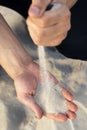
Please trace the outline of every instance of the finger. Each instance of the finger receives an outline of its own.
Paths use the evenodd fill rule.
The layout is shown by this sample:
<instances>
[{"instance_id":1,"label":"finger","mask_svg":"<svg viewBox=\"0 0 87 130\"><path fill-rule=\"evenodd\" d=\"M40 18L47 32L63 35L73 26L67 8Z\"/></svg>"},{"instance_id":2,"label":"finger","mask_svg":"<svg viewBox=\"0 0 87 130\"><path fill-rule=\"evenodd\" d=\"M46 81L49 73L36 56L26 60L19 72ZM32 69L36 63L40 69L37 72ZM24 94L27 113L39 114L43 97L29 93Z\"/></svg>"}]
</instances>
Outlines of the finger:
<instances>
[{"instance_id":1,"label":"finger","mask_svg":"<svg viewBox=\"0 0 87 130\"><path fill-rule=\"evenodd\" d=\"M66 103L69 110L74 111L72 112L76 112L78 109L77 105L72 102L68 101Z\"/></svg>"},{"instance_id":2,"label":"finger","mask_svg":"<svg viewBox=\"0 0 87 130\"><path fill-rule=\"evenodd\" d=\"M58 80L49 72L49 79L52 80L55 85L58 84Z\"/></svg>"},{"instance_id":3,"label":"finger","mask_svg":"<svg viewBox=\"0 0 87 130\"><path fill-rule=\"evenodd\" d=\"M55 40L51 41L53 40L47 41L44 42L43 39L39 39L33 32L31 29L29 32L34 43L37 45L50 46L56 46L60 44L61 44L62 41L66 38L67 34L66 33L62 34L59 36L53 39Z\"/></svg>"},{"instance_id":4,"label":"finger","mask_svg":"<svg viewBox=\"0 0 87 130\"><path fill-rule=\"evenodd\" d=\"M69 111L67 112L67 116L69 119L73 119L72 120L76 118L76 113L72 112L73 111Z\"/></svg>"},{"instance_id":5,"label":"finger","mask_svg":"<svg viewBox=\"0 0 87 130\"><path fill-rule=\"evenodd\" d=\"M32 21L34 23L38 26L42 28L48 27L62 22L62 21L66 22L67 20L70 21L70 15L71 17L70 11L66 8L67 7L63 5L63 7L61 4L58 4L54 5L52 9L50 11L46 11L42 17L38 17L36 18L30 17L30 18ZM56 5L56 9L55 7Z\"/></svg>"},{"instance_id":6,"label":"finger","mask_svg":"<svg viewBox=\"0 0 87 130\"><path fill-rule=\"evenodd\" d=\"M29 96L22 98L21 102L23 103L36 114L37 118L41 118L42 116L42 109L40 107L35 101L33 97L34 96L29 95Z\"/></svg>"},{"instance_id":7,"label":"finger","mask_svg":"<svg viewBox=\"0 0 87 130\"><path fill-rule=\"evenodd\" d=\"M42 39L43 37L47 37L43 39L44 41L45 42L49 40L52 40L52 38L56 37L64 33L65 32L69 31L70 27L71 27L70 23L71 22L67 20L66 22L64 21L62 21L62 22L46 28L41 28L32 22L31 19L27 19L26 21L29 28L29 30L33 30L33 34L34 32L36 36Z\"/></svg>"},{"instance_id":8,"label":"finger","mask_svg":"<svg viewBox=\"0 0 87 130\"><path fill-rule=\"evenodd\" d=\"M66 99L70 101L74 100L73 99L73 95L67 90L63 87L62 88L62 93L65 99Z\"/></svg>"},{"instance_id":9,"label":"finger","mask_svg":"<svg viewBox=\"0 0 87 130\"><path fill-rule=\"evenodd\" d=\"M37 45L50 46L56 46L60 44L61 44L62 41L66 38L67 34L67 33L62 34L53 39L54 40L46 41L44 43L43 39L39 39L35 34L35 32L34 34L32 30L29 31L29 32L34 43Z\"/></svg>"},{"instance_id":10,"label":"finger","mask_svg":"<svg viewBox=\"0 0 87 130\"><path fill-rule=\"evenodd\" d=\"M57 114L45 113L44 116L46 116L46 117L54 120L60 122L65 122L67 120L67 116L63 114Z\"/></svg>"},{"instance_id":11,"label":"finger","mask_svg":"<svg viewBox=\"0 0 87 130\"><path fill-rule=\"evenodd\" d=\"M42 15L46 9L47 7L51 2L51 0L32 0L32 3L28 13L29 13L29 16L33 17L37 17Z\"/></svg>"},{"instance_id":12,"label":"finger","mask_svg":"<svg viewBox=\"0 0 87 130\"><path fill-rule=\"evenodd\" d=\"M50 43L49 41L49 45L52 46L56 46L60 45L65 38L66 38L67 34L66 32L56 37L55 40L52 41L52 39ZM47 45L46 41L45 44Z\"/></svg>"},{"instance_id":13,"label":"finger","mask_svg":"<svg viewBox=\"0 0 87 130\"><path fill-rule=\"evenodd\" d=\"M34 39L36 36L37 39L43 41L44 43L47 42L51 42L57 38L58 40L58 36L64 34L65 33L66 34L70 28L70 22L69 21L65 22L61 22L60 24L57 24L47 28L43 28L43 29L37 26L29 19L27 21L29 32L33 34L31 35L35 35Z\"/></svg>"}]
</instances>

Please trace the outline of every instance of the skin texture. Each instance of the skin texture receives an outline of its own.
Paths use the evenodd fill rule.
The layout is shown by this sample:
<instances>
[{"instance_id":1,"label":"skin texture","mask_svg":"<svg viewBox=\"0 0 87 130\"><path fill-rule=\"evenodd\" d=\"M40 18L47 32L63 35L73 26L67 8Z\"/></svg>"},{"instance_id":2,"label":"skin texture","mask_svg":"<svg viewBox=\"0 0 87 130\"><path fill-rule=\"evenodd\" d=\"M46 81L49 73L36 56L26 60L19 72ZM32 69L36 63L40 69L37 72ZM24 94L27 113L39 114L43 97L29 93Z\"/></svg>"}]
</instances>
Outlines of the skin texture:
<instances>
[{"instance_id":1,"label":"skin texture","mask_svg":"<svg viewBox=\"0 0 87 130\"><path fill-rule=\"evenodd\" d=\"M62 85L62 91L61 91L63 95L66 100L67 105L68 109L69 112L66 112L66 114L59 114L57 115L49 113L43 113L43 112L39 105L35 102L34 97L35 92L37 87L37 83L40 81L39 72L40 74L40 69L39 65L33 62L32 59L15 36L12 31L7 24L2 16L0 14L0 64L8 74L14 81L15 87L17 94L18 99L30 109L35 112L36 116L39 118L43 117L41 116L47 116L45 117L50 118L57 121L65 121L69 118L74 119L76 116L77 107L73 102L73 98L72 94L70 94ZM54 80L55 84L58 83L58 82L54 76L49 73L49 77ZM9 59L11 60L8 60Z\"/></svg>"},{"instance_id":2,"label":"skin texture","mask_svg":"<svg viewBox=\"0 0 87 130\"><path fill-rule=\"evenodd\" d=\"M67 115L63 114L56 114L58 115L47 113L43 113L43 112L39 105L35 102L34 97L38 82L40 81L40 69L38 65L36 63L32 62L32 64L30 64L27 68L25 72L24 72L20 75L16 77L14 81L17 94L18 99L23 103L29 108L33 111L34 111L38 118L41 118L42 116L43 115L49 118L51 118L57 121L66 121L67 119L67 117L69 117L73 119L77 117L76 116L75 112L77 111L77 107L73 102L73 97L71 93L65 89L63 88L65 87L61 86L62 90L62 92L61 90L63 96L66 100L67 107L69 112L69 115L68 112L67 113L66 111ZM49 75L50 79L54 81L56 85L58 82L55 77L51 74L49 72ZM44 83L44 78L43 81ZM38 76L37 74L38 72Z\"/></svg>"},{"instance_id":3,"label":"skin texture","mask_svg":"<svg viewBox=\"0 0 87 130\"><path fill-rule=\"evenodd\" d=\"M34 43L38 45L49 46L56 46L60 44L66 37L71 27L71 23L70 22L71 18L71 14L69 8L70 8L75 4L76 0L43 0L45 1L39 0L32 0L32 3L30 8L28 12L28 16L29 15L26 21L28 28L30 34L32 39L33 39ZM49 4L53 4L53 8L47 11L46 10L46 9Z\"/></svg>"}]
</instances>

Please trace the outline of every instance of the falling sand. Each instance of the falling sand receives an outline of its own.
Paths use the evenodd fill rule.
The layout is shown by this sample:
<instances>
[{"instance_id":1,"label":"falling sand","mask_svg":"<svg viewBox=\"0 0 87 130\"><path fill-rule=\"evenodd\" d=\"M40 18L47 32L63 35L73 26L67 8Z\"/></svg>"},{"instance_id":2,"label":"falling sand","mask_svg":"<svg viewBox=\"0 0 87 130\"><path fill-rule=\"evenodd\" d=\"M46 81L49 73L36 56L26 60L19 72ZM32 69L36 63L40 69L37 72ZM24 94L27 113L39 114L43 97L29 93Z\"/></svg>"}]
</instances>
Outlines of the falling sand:
<instances>
[{"instance_id":1,"label":"falling sand","mask_svg":"<svg viewBox=\"0 0 87 130\"><path fill-rule=\"evenodd\" d=\"M46 112L53 113L55 114L59 112L65 112L66 110L65 100L64 100L62 95L61 94L61 89L59 85L57 85L59 84L55 85L52 79L50 79L47 69L48 69L47 64L46 58L45 51L44 47L40 46L41 47L38 47L39 63L41 70L40 74L41 76L41 81L38 86L37 88L36 97L36 98L44 110ZM63 106L63 108L57 107L56 105L58 102L58 106ZM59 103L58 101L59 99ZM57 97L59 98L56 98Z\"/></svg>"},{"instance_id":2,"label":"falling sand","mask_svg":"<svg viewBox=\"0 0 87 130\"><path fill-rule=\"evenodd\" d=\"M40 71L41 75L40 73L41 77L41 81L38 86L35 98L36 100L42 108L44 112L57 114L60 113L65 113L67 110L66 103L65 105L65 100L62 95L61 92L61 88L58 83L56 86L54 83L49 77L47 69L48 69L47 64L45 50L45 48L41 46L38 47L38 48L39 64L41 68L41 73ZM73 124L71 120L68 120L69 124L71 128L69 129L74 130L74 128ZM51 124L49 122L49 126L50 125L52 125L52 121L51 120ZM53 128L54 130L54 127Z\"/></svg>"}]
</instances>

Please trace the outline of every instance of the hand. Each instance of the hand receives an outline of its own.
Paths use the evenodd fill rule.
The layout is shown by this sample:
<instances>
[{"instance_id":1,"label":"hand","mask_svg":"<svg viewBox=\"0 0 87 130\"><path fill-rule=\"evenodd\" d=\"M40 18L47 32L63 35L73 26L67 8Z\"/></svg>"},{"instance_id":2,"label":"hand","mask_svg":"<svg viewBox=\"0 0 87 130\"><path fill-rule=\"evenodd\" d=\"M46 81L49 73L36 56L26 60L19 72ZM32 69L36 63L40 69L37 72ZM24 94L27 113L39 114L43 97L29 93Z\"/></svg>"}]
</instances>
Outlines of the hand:
<instances>
[{"instance_id":1,"label":"hand","mask_svg":"<svg viewBox=\"0 0 87 130\"><path fill-rule=\"evenodd\" d=\"M51 0L43 0L45 1L39 0L33 0L32 3L32 4L28 12L29 15L26 21L30 35L33 40L35 44L39 45L48 46L55 46L60 44L66 37L71 25L70 24L70 12L68 8L65 4L58 2L57 1L59 0L56 0L56 2ZM53 5L52 9L48 11L45 11L47 7L50 4L48 3L52 3Z\"/></svg>"},{"instance_id":2,"label":"hand","mask_svg":"<svg viewBox=\"0 0 87 130\"><path fill-rule=\"evenodd\" d=\"M32 62L26 69L26 71L25 71L21 74L15 78L14 82L17 94L18 99L29 108L36 114L38 118L41 118L43 115L43 111L39 105L37 105L39 104L35 102L34 97L37 86L37 83L40 82L40 69L38 65L36 63ZM68 118L73 119L77 116L76 115L75 113L77 109L77 106L72 102L73 98L73 97L66 89L62 88L62 94L67 101L67 103L68 111L66 115L64 114L58 114L56 115L47 113L46 112L44 116L46 116L48 118L55 119L53 120L60 121L66 121ZM54 76L49 73L50 78L55 82L56 85L58 82L55 78Z\"/></svg>"}]
</instances>

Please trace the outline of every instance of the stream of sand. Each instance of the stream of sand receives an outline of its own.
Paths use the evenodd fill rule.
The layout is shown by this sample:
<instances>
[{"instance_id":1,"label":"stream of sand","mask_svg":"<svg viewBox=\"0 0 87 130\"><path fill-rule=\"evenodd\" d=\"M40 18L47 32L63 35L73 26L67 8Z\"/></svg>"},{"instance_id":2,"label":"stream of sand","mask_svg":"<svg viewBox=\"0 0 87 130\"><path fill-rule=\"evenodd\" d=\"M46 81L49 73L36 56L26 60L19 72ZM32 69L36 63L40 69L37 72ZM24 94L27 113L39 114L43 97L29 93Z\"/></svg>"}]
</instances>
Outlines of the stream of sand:
<instances>
[{"instance_id":1,"label":"stream of sand","mask_svg":"<svg viewBox=\"0 0 87 130\"><path fill-rule=\"evenodd\" d=\"M48 73L47 69L48 70L46 58L45 49L43 46L39 46L38 48L39 64L41 68L41 73L40 71L41 75L40 73L41 77L41 82L39 86L38 87L37 92L38 90L38 95L36 95L36 100L37 98L38 103L40 103L40 105L44 110L46 112L57 114L59 112L66 112L67 108L66 107L65 100L62 96L61 93L61 89L59 85L58 84L56 85L52 82L54 81L51 81L49 77ZM75 130L74 127L73 122L72 124L72 120L69 119L68 121L71 128L71 130ZM43 80L44 78L44 82Z\"/></svg>"}]
</instances>

